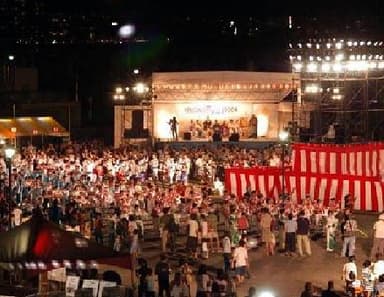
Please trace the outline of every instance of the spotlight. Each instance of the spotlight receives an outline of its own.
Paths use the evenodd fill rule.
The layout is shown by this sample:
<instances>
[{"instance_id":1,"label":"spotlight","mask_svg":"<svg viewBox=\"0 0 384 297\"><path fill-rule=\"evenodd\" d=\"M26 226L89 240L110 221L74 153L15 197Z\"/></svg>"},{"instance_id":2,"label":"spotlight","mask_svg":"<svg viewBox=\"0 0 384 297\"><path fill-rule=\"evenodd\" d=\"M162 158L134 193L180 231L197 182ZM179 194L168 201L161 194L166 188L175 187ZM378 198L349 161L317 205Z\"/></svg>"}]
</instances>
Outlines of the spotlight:
<instances>
[{"instance_id":1,"label":"spotlight","mask_svg":"<svg viewBox=\"0 0 384 297\"><path fill-rule=\"evenodd\" d=\"M270 291L264 291L260 292L257 296L258 297L275 297L275 295Z\"/></svg>"}]
</instances>

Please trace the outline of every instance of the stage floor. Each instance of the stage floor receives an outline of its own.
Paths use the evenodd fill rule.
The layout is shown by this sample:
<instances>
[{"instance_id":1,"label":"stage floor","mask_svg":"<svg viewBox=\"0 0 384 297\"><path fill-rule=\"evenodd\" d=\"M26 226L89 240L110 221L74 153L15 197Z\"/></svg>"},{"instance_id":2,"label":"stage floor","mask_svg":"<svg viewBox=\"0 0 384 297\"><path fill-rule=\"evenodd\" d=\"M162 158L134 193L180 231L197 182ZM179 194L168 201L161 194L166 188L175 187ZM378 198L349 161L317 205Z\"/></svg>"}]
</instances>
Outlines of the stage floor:
<instances>
[{"instance_id":1,"label":"stage floor","mask_svg":"<svg viewBox=\"0 0 384 297\"><path fill-rule=\"evenodd\" d=\"M278 143L280 141L276 138L269 138L262 137L258 138L243 138L236 142L226 140L214 142L214 141L207 139L198 139L188 140L180 139L176 140L168 139L155 139L155 147L159 149L165 146L176 148L184 147L186 148L199 147L206 146L204 147L231 146L235 146L245 148L251 148L262 149L271 145Z\"/></svg>"}]
</instances>

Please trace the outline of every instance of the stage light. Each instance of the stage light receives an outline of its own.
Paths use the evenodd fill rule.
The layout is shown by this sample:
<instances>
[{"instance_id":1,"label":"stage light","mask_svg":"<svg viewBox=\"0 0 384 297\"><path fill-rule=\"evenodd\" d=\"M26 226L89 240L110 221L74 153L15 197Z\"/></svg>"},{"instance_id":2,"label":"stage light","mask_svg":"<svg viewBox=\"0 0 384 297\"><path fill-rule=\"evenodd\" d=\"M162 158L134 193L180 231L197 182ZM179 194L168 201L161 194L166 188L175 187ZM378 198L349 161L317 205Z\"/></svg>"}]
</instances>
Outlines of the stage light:
<instances>
[{"instance_id":1,"label":"stage light","mask_svg":"<svg viewBox=\"0 0 384 297\"><path fill-rule=\"evenodd\" d=\"M341 54L337 54L335 57L335 60L338 61L340 61L344 59L344 54L340 53Z\"/></svg>"},{"instance_id":2,"label":"stage light","mask_svg":"<svg viewBox=\"0 0 384 297\"><path fill-rule=\"evenodd\" d=\"M383 60L383 55L380 55L379 58L379 60Z\"/></svg>"},{"instance_id":3,"label":"stage light","mask_svg":"<svg viewBox=\"0 0 384 297\"><path fill-rule=\"evenodd\" d=\"M331 68L330 64L329 63L326 63L322 64L321 68L322 72L329 72Z\"/></svg>"},{"instance_id":4,"label":"stage light","mask_svg":"<svg viewBox=\"0 0 384 297\"><path fill-rule=\"evenodd\" d=\"M301 55L298 55L297 58L297 60L301 61L302 58Z\"/></svg>"},{"instance_id":5,"label":"stage light","mask_svg":"<svg viewBox=\"0 0 384 297\"><path fill-rule=\"evenodd\" d=\"M134 35L135 31L135 26L130 24L126 25L125 25L121 27L120 26L119 32L119 36L122 38L128 38Z\"/></svg>"},{"instance_id":6,"label":"stage light","mask_svg":"<svg viewBox=\"0 0 384 297\"><path fill-rule=\"evenodd\" d=\"M309 56L309 60L312 61L314 60L314 57L313 56Z\"/></svg>"},{"instance_id":7,"label":"stage light","mask_svg":"<svg viewBox=\"0 0 384 297\"><path fill-rule=\"evenodd\" d=\"M133 72L135 74L139 74L139 69L134 69Z\"/></svg>"},{"instance_id":8,"label":"stage light","mask_svg":"<svg viewBox=\"0 0 384 297\"><path fill-rule=\"evenodd\" d=\"M143 94L149 91L149 89L146 84L142 83L137 83L134 88L133 88L135 92L139 94Z\"/></svg>"},{"instance_id":9,"label":"stage light","mask_svg":"<svg viewBox=\"0 0 384 297\"><path fill-rule=\"evenodd\" d=\"M316 64L318 63L309 63L307 66L307 72L317 72L318 65Z\"/></svg>"},{"instance_id":10,"label":"stage light","mask_svg":"<svg viewBox=\"0 0 384 297\"><path fill-rule=\"evenodd\" d=\"M338 41L335 45L336 49L341 49L342 48L342 44L339 42Z\"/></svg>"},{"instance_id":11,"label":"stage light","mask_svg":"<svg viewBox=\"0 0 384 297\"><path fill-rule=\"evenodd\" d=\"M121 94L123 90L121 87L117 87L115 90L116 95L117 94Z\"/></svg>"},{"instance_id":12,"label":"stage light","mask_svg":"<svg viewBox=\"0 0 384 297\"><path fill-rule=\"evenodd\" d=\"M125 99L125 95L124 94L120 94L118 99L120 100L124 100Z\"/></svg>"},{"instance_id":13,"label":"stage light","mask_svg":"<svg viewBox=\"0 0 384 297\"><path fill-rule=\"evenodd\" d=\"M292 48L292 43L289 43L289 48Z\"/></svg>"},{"instance_id":14,"label":"stage light","mask_svg":"<svg viewBox=\"0 0 384 297\"><path fill-rule=\"evenodd\" d=\"M316 49L320 49L320 44L316 44Z\"/></svg>"},{"instance_id":15,"label":"stage light","mask_svg":"<svg viewBox=\"0 0 384 297\"><path fill-rule=\"evenodd\" d=\"M366 60L366 55L364 55L366 54L362 55L362 60Z\"/></svg>"},{"instance_id":16,"label":"stage light","mask_svg":"<svg viewBox=\"0 0 384 297\"><path fill-rule=\"evenodd\" d=\"M129 92L130 88L129 87L125 87L125 91L128 92Z\"/></svg>"},{"instance_id":17,"label":"stage light","mask_svg":"<svg viewBox=\"0 0 384 297\"><path fill-rule=\"evenodd\" d=\"M8 58L8 60L13 61L15 58L15 56L13 55L9 55Z\"/></svg>"},{"instance_id":18,"label":"stage light","mask_svg":"<svg viewBox=\"0 0 384 297\"><path fill-rule=\"evenodd\" d=\"M332 95L332 99L335 100L340 100L344 97L340 94L334 94L336 95Z\"/></svg>"},{"instance_id":19,"label":"stage light","mask_svg":"<svg viewBox=\"0 0 384 297\"><path fill-rule=\"evenodd\" d=\"M310 85L306 85L305 88L304 92L310 94L314 94L319 93L321 89L320 89L318 84L308 84Z\"/></svg>"},{"instance_id":20,"label":"stage light","mask_svg":"<svg viewBox=\"0 0 384 297\"><path fill-rule=\"evenodd\" d=\"M362 41L360 42L360 46L362 46L366 44L364 43L366 42Z\"/></svg>"},{"instance_id":21,"label":"stage light","mask_svg":"<svg viewBox=\"0 0 384 297\"><path fill-rule=\"evenodd\" d=\"M374 56L370 55L368 56L368 60L372 60L372 57Z\"/></svg>"},{"instance_id":22,"label":"stage light","mask_svg":"<svg viewBox=\"0 0 384 297\"><path fill-rule=\"evenodd\" d=\"M355 46L359 45L358 44L358 42L356 41L352 44Z\"/></svg>"},{"instance_id":23,"label":"stage light","mask_svg":"<svg viewBox=\"0 0 384 297\"><path fill-rule=\"evenodd\" d=\"M378 45L381 46L383 45L383 42L381 40Z\"/></svg>"},{"instance_id":24,"label":"stage light","mask_svg":"<svg viewBox=\"0 0 384 297\"><path fill-rule=\"evenodd\" d=\"M312 44L310 43L305 44L307 45L307 48L311 48L312 46Z\"/></svg>"},{"instance_id":25,"label":"stage light","mask_svg":"<svg viewBox=\"0 0 384 297\"><path fill-rule=\"evenodd\" d=\"M320 56L317 56L317 61L321 61L322 60Z\"/></svg>"},{"instance_id":26,"label":"stage light","mask_svg":"<svg viewBox=\"0 0 384 297\"><path fill-rule=\"evenodd\" d=\"M302 44L300 43L298 43L298 47L301 49L302 48Z\"/></svg>"},{"instance_id":27,"label":"stage light","mask_svg":"<svg viewBox=\"0 0 384 297\"><path fill-rule=\"evenodd\" d=\"M383 69L384 67L384 62L379 62L377 67L380 69Z\"/></svg>"},{"instance_id":28,"label":"stage light","mask_svg":"<svg viewBox=\"0 0 384 297\"><path fill-rule=\"evenodd\" d=\"M283 130L279 132L279 137L280 141L284 142L287 141L288 137L289 137L289 133L287 131Z\"/></svg>"},{"instance_id":29,"label":"stage light","mask_svg":"<svg viewBox=\"0 0 384 297\"><path fill-rule=\"evenodd\" d=\"M260 292L257 296L258 297L275 297L275 296L272 292L268 291L262 291L264 292Z\"/></svg>"},{"instance_id":30,"label":"stage light","mask_svg":"<svg viewBox=\"0 0 384 297\"><path fill-rule=\"evenodd\" d=\"M116 22L112 22L111 25L114 26L118 26L118 23Z\"/></svg>"},{"instance_id":31,"label":"stage light","mask_svg":"<svg viewBox=\"0 0 384 297\"><path fill-rule=\"evenodd\" d=\"M303 66L302 63L296 63L294 64L293 65L293 70L296 72L300 72Z\"/></svg>"},{"instance_id":32,"label":"stage light","mask_svg":"<svg viewBox=\"0 0 384 297\"><path fill-rule=\"evenodd\" d=\"M374 41L374 46L377 46L378 44L377 40L375 43Z\"/></svg>"},{"instance_id":33,"label":"stage light","mask_svg":"<svg viewBox=\"0 0 384 297\"><path fill-rule=\"evenodd\" d=\"M353 60L352 61L356 59L355 55L350 55L349 58L349 60Z\"/></svg>"},{"instance_id":34,"label":"stage light","mask_svg":"<svg viewBox=\"0 0 384 297\"><path fill-rule=\"evenodd\" d=\"M337 87L335 88L333 88L333 93L335 94L339 94L340 93L340 89Z\"/></svg>"},{"instance_id":35,"label":"stage light","mask_svg":"<svg viewBox=\"0 0 384 297\"><path fill-rule=\"evenodd\" d=\"M327 43L326 46L329 50L331 47L331 43Z\"/></svg>"},{"instance_id":36,"label":"stage light","mask_svg":"<svg viewBox=\"0 0 384 297\"><path fill-rule=\"evenodd\" d=\"M373 43L371 41L367 41L367 45L369 46Z\"/></svg>"},{"instance_id":37,"label":"stage light","mask_svg":"<svg viewBox=\"0 0 384 297\"><path fill-rule=\"evenodd\" d=\"M375 62L370 62L369 65L370 70L371 69L375 69L377 67L377 63Z\"/></svg>"},{"instance_id":38,"label":"stage light","mask_svg":"<svg viewBox=\"0 0 384 297\"><path fill-rule=\"evenodd\" d=\"M330 59L330 56L325 56L325 60L328 61L330 61L331 57Z\"/></svg>"},{"instance_id":39,"label":"stage light","mask_svg":"<svg viewBox=\"0 0 384 297\"><path fill-rule=\"evenodd\" d=\"M347 44L350 48L353 44L353 42L352 41L348 41Z\"/></svg>"},{"instance_id":40,"label":"stage light","mask_svg":"<svg viewBox=\"0 0 384 297\"><path fill-rule=\"evenodd\" d=\"M340 63L336 63L332 65L334 66L332 67L334 72L341 72L342 70L342 65Z\"/></svg>"}]
</instances>

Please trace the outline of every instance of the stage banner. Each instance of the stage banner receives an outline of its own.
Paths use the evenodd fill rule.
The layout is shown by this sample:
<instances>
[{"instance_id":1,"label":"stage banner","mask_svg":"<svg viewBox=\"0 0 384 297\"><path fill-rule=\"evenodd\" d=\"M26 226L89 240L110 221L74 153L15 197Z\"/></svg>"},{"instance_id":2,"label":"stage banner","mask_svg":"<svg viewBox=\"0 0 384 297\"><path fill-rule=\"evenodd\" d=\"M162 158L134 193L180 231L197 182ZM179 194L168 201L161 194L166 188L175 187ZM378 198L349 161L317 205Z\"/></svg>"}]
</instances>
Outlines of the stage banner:
<instances>
[{"instance_id":1,"label":"stage banner","mask_svg":"<svg viewBox=\"0 0 384 297\"><path fill-rule=\"evenodd\" d=\"M261 167L259 168L229 168L225 170L225 186L230 192L238 197L242 197L247 190L258 191L265 197L279 199L279 195L282 191L282 181L284 177L284 186L285 192L291 194L292 202L296 203L300 203L307 197L314 199L323 201L325 205L329 204L330 199L334 198L343 208L344 198L346 194L350 194L354 199L354 209L368 211L383 211L383 198L384 184L380 177L370 176L357 176L353 174L332 174L304 172L295 172L286 167L283 173L282 168L270 167Z\"/></svg>"},{"instance_id":2,"label":"stage banner","mask_svg":"<svg viewBox=\"0 0 384 297\"><path fill-rule=\"evenodd\" d=\"M331 144L319 144L297 143L292 144L292 158L293 170L296 172L304 172L314 174L345 174L349 175L373 177L384 176L384 142L376 142L374 143L341 145Z\"/></svg>"}]
</instances>

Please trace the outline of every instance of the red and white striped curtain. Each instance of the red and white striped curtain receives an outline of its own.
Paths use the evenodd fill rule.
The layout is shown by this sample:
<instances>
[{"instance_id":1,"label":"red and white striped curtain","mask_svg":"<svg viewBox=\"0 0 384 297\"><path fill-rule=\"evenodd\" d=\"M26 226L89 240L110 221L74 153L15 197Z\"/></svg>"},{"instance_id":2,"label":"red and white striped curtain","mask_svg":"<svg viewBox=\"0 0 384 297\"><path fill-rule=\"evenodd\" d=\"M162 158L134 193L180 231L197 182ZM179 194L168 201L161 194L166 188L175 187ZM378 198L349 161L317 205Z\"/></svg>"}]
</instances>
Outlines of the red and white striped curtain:
<instances>
[{"instance_id":1,"label":"red and white striped curtain","mask_svg":"<svg viewBox=\"0 0 384 297\"><path fill-rule=\"evenodd\" d=\"M298 204L308 195L314 199L321 199L326 206L330 199L334 198L340 202L347 193L356 198L354 207L359 210L384 211L384 184L382 180L384 166L384 143L377 143L353 145L311 144L293 144L292 168L286 168L283 175L282 168L270 167L244 168L230 168L225 171L225 183L230 192L240 196L244 194L249 186L251 190L260 191L265 197L272 197L277 199L282 189L282 180L284 175L285 192L294 193L292 197Z\"/></svg>"},{"instance_id":2,"label":"red and white striped curtain","mask_svg":"<svg viewBox=\"0 0 384 297\"><path fill-rule=\"evenodd\" d=\"M293 202L300 203L308 195L313 198L322 200L326 206L331 198L335 198L337 202L342 202L343 197L348 193L356 198L354 208L359 210L376 211L383 211L384 191L384 183L379 179L371 177L362 177L350 175L302 174L287 170L284 174L286 192L290 193L295 192L292 196ZM252 190L260 191L265 197L278 198L282 188L282 171L275 168L269 167L261 170L258 168L234 168L226 169L225 174L225 181L226 187L232 193L240 197L246 192L248 187Z\"/></svg>"},{"instance_id":3,"label":"red and white striped curtain","mask_svg":"<svg viewBox=\"0 0 384 297\"><path fill-rule=\"evenodd\" d=\"M384 143L353 144L347 145L321 144L309 144L297 143L292 146L293 151L292 160L294 171L299 172L334 174L346 174L360 176L379 176L383 174L384 166Z\"/></svg>"}]
</instances>

